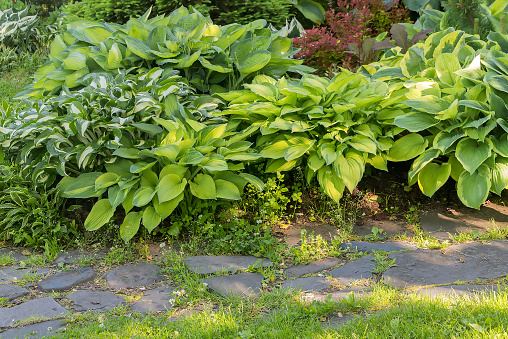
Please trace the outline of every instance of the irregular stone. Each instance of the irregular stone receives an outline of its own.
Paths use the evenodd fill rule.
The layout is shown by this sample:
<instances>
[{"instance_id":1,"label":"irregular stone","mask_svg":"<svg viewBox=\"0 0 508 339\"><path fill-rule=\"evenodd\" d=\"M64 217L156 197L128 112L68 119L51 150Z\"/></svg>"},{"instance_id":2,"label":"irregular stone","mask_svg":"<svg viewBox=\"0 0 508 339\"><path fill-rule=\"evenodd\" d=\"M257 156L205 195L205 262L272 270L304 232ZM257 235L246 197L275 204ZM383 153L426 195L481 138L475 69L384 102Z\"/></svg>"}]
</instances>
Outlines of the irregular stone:
<instances>
[{"instance_id":1,"label":"irregular stone","mask_svg":"<svg viewBox=\"0 0 508 339\"><path fill-rule=\"evenodd\" d=\"M375 243L356 241L350 241L352 242L342 243L339 247L342 249L353 251L355 250L364 252L379 251L388 252L405 250L409 249L414 250L412 249L417 249L417 246L412 244L400 242L395 242Z\"/></svg>"},{"instance_id":2,"label":"irregular stone","mask_svg":"<svg viewBox=\"0 0 508 339\"><path fill-rule=\"evenodd\" d=\"M361 286L350 288L337 291L330 293L322 294L318 294L312 295L307 297L307 300L314 301L312 300L320 301L324 301L331 296L329 301L333 301L337 302L347 297L352 293L354 294L355 298L363 296L371 293L371 290L365 287Z\"/></svg>"},{"instance_id":3,"label":"irregular stone","mask_svg":"<svg viewBox=\"0 0 508 339\"><path fill-rule=\"evenodd\" d=\"M348 263L334 270L330 271L331 276L339 281L342 285L347 285L355 281L366 279L370 279L372 275L373 268L374 262L372 261L372 257L373 256L369 255Z\"/></svg>"},{"instance_id":4,"label":"irregular stone","mask_svg":"<svg viewBox=\"0 0 508 339\"><path fill-rule=\"evenodd\" d=\"M131 306L131 310L141 313L146 313L159 312L168 310L172 308L172 304L170 301L172 293L175 289L168 287L165 286L144 292L144 296Z\"/></svg>"},{"instance_id":5,"label":"irregular stone","mask_svg":"<svg viewBox=\"0 0 508 339\"><path fill-rule=\"evenodd\" d=\"M508 256L508 241L498 240L486 244L478 243L467 243L449 246L444 254L439 250L418 250L391 254L389 258L396 258L395 265L384 272L383 279L385 283L398 287L420 286L436 284L449 284L459 281L471 281L500 278L508 274L508 266L505 261Z\"/></svg>"},{"instance_id":6,"label":"irregular stone","mask_svg":"<svg viewBox=\"0 0 508 339\"><path fill-rule=\"evenodd\" d=\"M9 327L14 326L17 321L23 320L32 317L40 317L51 318L57 316L68 314L68 311L57 303L52 297L45 297L47 298L35 299L19 305L8 308L0 308L0 327Z\"/></svg>"},{"instance_id":7,"label":"irregular stone","mask_svg":"<svg viewBox=\"0 0 508 339\"><path fill-rule=\"evenodd\" d=\"M459 217L453 215L453 214L435 210L432 210L420 216L420 223L421 229L439 240L444 241L448 240L450 236L462 232L469 232L476 230L483 233L484 229L475 227L471 227L463 220Z\"/></svg>"},{"instance_id":8,"label":"irregular stone","mask_svg":"<svg viewBox=\"0 0 508 339\"><path fill-rule=\"evenodd\" d=\"M191 316L197 315L205 311L208 312L215 312L218 310L212 305L200 305L192 309L188 309L180 310L177 314L170 317L167 320L168 323L172 323L180 320L184 318L193 317Z\"/></svg>"},{"instance_id":9,"label":"irregular stone","mask_svg":"<svg viewBox=\"0 0 508 339\"><path fill-rule=\"evenodd\" d=\"M299 278L292 280L285 281L281 286L281 288L291 288L304 291L321 291L327 288L332 284L323 277L307 277L305 278Z\"/></svg>"},{"instance_id":10,"label":"irregular stone","mask_svg":"<svg viewBox=\"0 0 508 339\"><path fill-rule=\"evenodd\" d=\"M41 277L49 274L50 270L46 268L40 268L36 269L32 268L18 269L11 267L5 268L0 268L0 283L8 283L19 280L23 280L23 276L34 276Z\"/></svg>"},{"instance_id":11,"label":"irregular stone","mask_svg":"<svg viewBox=\"0 0 508 339\"><path fill-rule=\"evenodd\" d=\"M505 289L499 286L485 285L450 285L446 286L432 287L420 289L416 291L412 292L412 294L419 295L423 297L427 297L433 299L445 297L459 297L465 295L473 295L481 293L497 292Z\"/></svg>"},{"instance_id":12,"label":"irregular stone","mask_svg":"<svg viewBox=\"0 0 508 339\"><path fill-rule=\"evenodd\" d=\"M192 272L200 274L209 274L223 271L234 272L238 270L245 270L252 266L256 268L263 267L268 267L273 265L271 261L267 259L250 256L192 256L194 257L189 257L184 260L185 266Z\"/></svg>"},{"instance_id":13,"label":"irregular stone","mask_svg":"<svg viewBox=\"0 0 508 339\"><path fill-rule=\"evenodd\" d=\"M286 244L291 247L297 246L301 241L301 231L305 229L308 237L313 232L314 236L318 236L322 237L326 241L330 242L337 233L337 229L335 226L316 223L317 224L300 224L296 223L285 229L280 230L285 236Z\"/></svg>"},{"instance_id":14,"label":"irregular stone","mask_svg":"<svg viewBox=\"0 0 508 339\"><path fill-rule=\"evenodd\" d=\"M336 329L349 321L354 319L355 317L351 315L347 315L340 317L338 316L334 316L321 323L321 327L325 330L329 328Z\"/></svg>"},{"instance_id":15,"label":"irregular stone","mask_svg":"<svg viewBox=\"0 0 508 339\"><path fill-rule=\"evenodd\" d=\"M326 258L321 260L315 261L307 265L299 265L293 266L289 268L285 271L287 277L290 278L297 277L318 272L329 269L342 262L339 258Z\"/></svg>"},{"instance_id":16,"label":"irregular stone","mask_svg":"<svg viewBox=\"0 0 508 339\"><path fill-rule=\"evenodd\" d=\"M9 329L1 333L0 334L0 338L4 339L8 339L23 338L27 337L31 339L53 336L59 333L59 329L66 327L68 323L67 321L55 320L38 323L16 328Z\"/></svg>"},{"instance_id":17,"label":"irregular stone","mask_svg":"<svg viewBox=\"0 0 508 339\"><path fill-rule=\"evenodd\" d=\"M376 227L383 230L384 232L383 234L388 238L393 237L397 235L405 234L411 237L412 233L408 228L404 227L408 224L399 221L385 220L380 221L367 218L362 219L357 219L357 223L353 227L353 233L363 237L371 235L373 227Z\"/></svg>"},{"instance_id":18,"label":"irregular stone","mask_svg":"<svg viewBox=\"0 0 508 339\"><path fill-rule=\"evenodd\" d=\"M0 256L8 256L13 259L17 261L25 261L29 258L28 257L22 254L20 250L7 249L3 248L5 249L0 249Z\"/></svg>"},{"instance_id":19,"label":"irregular stone","mask_svg":"<svg viewBox=\"0 0 508 339\"><path fill-rule=\"evenodd\" d=\"M85 312L91 310L97 312L103 312L123 304L126 300L122 297L109 292L88 290L78 290L67 296L67 299L72 300L74 304L74 311L79 312Z\"/></svg>"},{"instance_id":20,"label":"irregular stone","mask_svg":"<svg viewBox=\"0 0 508 339\"><path fill-rule=\"evenodd\" d=\"M43 291L63 291L71 289L74 286L91 281L95 279L96 275L95 271L90 267L84 267L76 269L60 272L52 275L47 278L42 280L37 283L38 287Z\"/></svg>"},{"instance_id":21,"label":"irregular stone","mask_svg":"<svg viewBox=\"0 0 508 339\"><path fill-rule=\"evenodd\" d=\"M105 276L108 287L120 289L123 288L134 288L153 284L162 280L163 276L159 273L161 268L155 264L141 263L131 264L118 267L111 271Z\"/></svg>"},{"instance_id":22,"label":"irregular stone","mask_svg":"<svg viewBox=\"0 0 508 339\"><path fill-rule=\"evenodd\" d=\"M55 261L56 264L62 263L65 264L73 264L78 263L81 261L86 261L91 260L93 261L98 260L102 260L106 256L106 252L102 251L98 252L85 252L81 250L72 250L72 251L60 253Z\"/></svg>"},{"instance_id":23,"label":"irregular stone","mask_svg":"<svg viewBox=\"0 0 508 339\"><path fill-rule=\"evenodd\" d=\"M21 297L28 294L30 292L26 289L21 287L8 285L0 285L0 299L2 299L7 298L7 302L13 299Z\"/></svg>"},{"instance_id":24,"label":"irregular stone","mask_svg":"<svg viewBox=\"0 0 508 339\"><path fill-rule=\"evenodd\" d=\"M199 282L206 283L209 289L210 289L225 297L234 296L259 296L261 292L263 275L256 273L242 273L230 276L217 276L204 279Z\"/></svg>"}]
</instances>

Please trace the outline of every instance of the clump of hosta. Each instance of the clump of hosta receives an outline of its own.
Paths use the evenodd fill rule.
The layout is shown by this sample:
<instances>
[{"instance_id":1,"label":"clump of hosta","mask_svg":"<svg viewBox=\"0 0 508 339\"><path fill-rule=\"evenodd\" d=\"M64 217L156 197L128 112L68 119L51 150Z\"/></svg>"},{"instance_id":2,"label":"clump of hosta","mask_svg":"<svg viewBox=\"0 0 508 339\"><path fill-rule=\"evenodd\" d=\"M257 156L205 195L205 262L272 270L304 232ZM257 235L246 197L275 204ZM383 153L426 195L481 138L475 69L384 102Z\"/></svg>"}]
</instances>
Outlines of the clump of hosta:
<instances>
[{"instance_id":1,"label":"clump of hosta","mask_svg":"<svg viewBox=\"0 0 508 339\"><path fill-rule=\"evenodd\" d=\"M49 59L35 74L35 82L29 90L23 92L18 97L38 97L50 93L56 93L63 88L73 88L82 86L82 77L90 73L104 73L117 74L119 70L129 70L129 72L144 73L155 67L178 70L179 74L187 78L199 92L203 93L227 91L236 88L256 74L260 73L279 76L291 71L296 72L310 70L292 57L298 50L292 47L291 39L279 36L278 32L266 28L266 20L258 20L247 25L233 24L225 26L214 25L210 18L205 17L196 10L182 7L167 16L159 16L149 19L150 10L139 18L130 20L124 25L85 21L78 21L70 23L66 32L56 37L52 44Z\"/></svg>"}]
</instances>

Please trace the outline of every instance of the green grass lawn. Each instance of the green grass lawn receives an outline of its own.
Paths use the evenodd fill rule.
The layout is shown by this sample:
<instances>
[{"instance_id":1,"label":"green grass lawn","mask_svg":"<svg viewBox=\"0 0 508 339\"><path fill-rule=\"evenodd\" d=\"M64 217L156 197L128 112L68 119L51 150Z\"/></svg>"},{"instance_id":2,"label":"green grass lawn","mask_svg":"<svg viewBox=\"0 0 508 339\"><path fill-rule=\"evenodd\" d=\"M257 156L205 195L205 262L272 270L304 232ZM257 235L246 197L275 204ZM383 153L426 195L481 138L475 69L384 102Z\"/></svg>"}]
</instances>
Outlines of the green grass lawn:
<instances>
[{"instance_id":1,"label":"green grass lawn","mask_svg":"<svg viewBox=\"0 0 508 339\"><path fill-rule=\"evenodd\" d=\"M10 71L4 72L0 74L0 97L10 102L14 96L18 93L23 90L24 87L28 85L32 82L33 70L29 69L21 68L17 68Z\"/></svg>"}]
</instances>

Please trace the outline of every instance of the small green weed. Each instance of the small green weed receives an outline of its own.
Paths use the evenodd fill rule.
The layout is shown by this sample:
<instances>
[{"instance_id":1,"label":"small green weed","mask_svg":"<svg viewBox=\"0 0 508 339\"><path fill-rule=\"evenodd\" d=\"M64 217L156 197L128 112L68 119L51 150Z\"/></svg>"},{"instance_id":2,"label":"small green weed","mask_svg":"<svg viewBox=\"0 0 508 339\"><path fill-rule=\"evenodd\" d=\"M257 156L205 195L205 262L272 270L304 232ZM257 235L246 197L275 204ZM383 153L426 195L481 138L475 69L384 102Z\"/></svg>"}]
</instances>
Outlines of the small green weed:
<instances>
[{"instance_id":1,"label":"small green weed","mask_svg":"<svg viewBox=\"0 0 508 339\"><path fill-rule=\"evenodd\" d=\"M11 256L8 254L3 254L1 255L0 256L0 267L3 266L10 266L16 263L16 260Z\"/></svg>"},{"instance_id":2,"label":"small green weed","mask_svg":"<svg viewBox=\"0 0 508 339\"><path fill-rule=\"evenodd\" d=\"M393 259L389 258L387 253L380 251L373 251L373 259L376 264L374 268L373 273L379 274L384 272L389 268L393 266L397 266L395 264L396 258Z\"/></svg>"},{"instance_id":3,"label":"small green weed","mask_svg":"<svg viewBox=\"0 0 508 339\"><path fill-rule=\"evenodd\" d=\"M307 231L303 229L300 236L301 242L299 246L293 248L294 262L298 264L308 263L326 257L337 257L344 252L339 247L340 243L342 243L342 239L335 237L330 243L324 239L319 235L315 236L313 232L309 235L307 235Z\"/></svg>"},{"instance_id":4,"label":"small green weed","mask_svg":"<svg viewBox=\"0 0 508 339\"><path fill-rule=\"evenodd\" d=\"M387 238L386 231L385 233L383 229L376 227L372 227L371 234L365 236L364 238L369 241L374 241L372 242L383 240Z\"/></svg>"}]
</instances>

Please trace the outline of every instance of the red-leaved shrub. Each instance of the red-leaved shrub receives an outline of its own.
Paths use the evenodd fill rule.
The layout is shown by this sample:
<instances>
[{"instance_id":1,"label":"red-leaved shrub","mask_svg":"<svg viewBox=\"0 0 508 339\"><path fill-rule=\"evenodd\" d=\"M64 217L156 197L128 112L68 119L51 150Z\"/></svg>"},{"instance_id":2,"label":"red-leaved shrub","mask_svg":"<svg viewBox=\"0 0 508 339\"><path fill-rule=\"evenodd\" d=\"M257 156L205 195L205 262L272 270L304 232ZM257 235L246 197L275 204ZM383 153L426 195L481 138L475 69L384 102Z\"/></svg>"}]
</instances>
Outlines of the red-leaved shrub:
<instances>
[{"instance_id":1,"label":"red-leaved shrub","mask_svg":"<svg viewBox=\"0 0 508 339\"><path fill-rule=\"evenodd\" d=\"M325 12L325 24L306 31L304 37L293 39L294 45L302 50L295 57L305 60L306 65L316 68L319 74L323 75L334 64L338 66L353 70L359 67L359 61L357 56L346 52L350 43L360 44L367 35L374 37L383 32L388 31L394 23L407 22L409 13L407 9L399 1L395 0L392 6L385 6L383 0L337 0L336 6L332 6Z\"/></svg>"}]
</instances>

